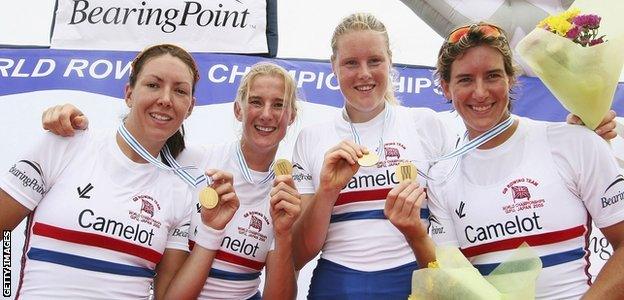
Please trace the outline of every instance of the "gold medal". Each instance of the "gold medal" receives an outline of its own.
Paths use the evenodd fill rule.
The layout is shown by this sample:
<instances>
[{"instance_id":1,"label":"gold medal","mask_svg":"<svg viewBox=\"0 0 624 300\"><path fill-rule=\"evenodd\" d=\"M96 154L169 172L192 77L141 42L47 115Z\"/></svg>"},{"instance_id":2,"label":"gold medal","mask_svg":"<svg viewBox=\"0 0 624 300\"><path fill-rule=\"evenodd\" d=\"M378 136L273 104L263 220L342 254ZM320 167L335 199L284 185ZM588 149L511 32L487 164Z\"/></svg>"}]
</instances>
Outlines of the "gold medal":
<instances>
[{"instance_id":1,"label":"gold medal","mask_svg":"<svg viewBox=\"0 0 624 300\"><path fill-rule=\"evenodd\" d=\"M365 154L360 158L358 160L358 164L361 166L365 167L369 167L375 165L379 160L379 158L375 153L371 152L367 153L369 154Z\"/></svg>"},{"instance_id":2,"label":"gold medal","mask_svg":"<svg viewBox=\"0 0 624 300\"><path fill-rule=\"evenodd\" d=\"M292 165L289 160L283 159L278 159L274 164L273 169L276 176L285 175L291 175L292 173Z\"/></svg>"},{"instance_id":3,"label":"gold medal","mask_svg":"<svg viewBox=\"0 0 624 300\"><path fill-rule=\"evenodd\" d=\"M416 180L417 174L417 170L415 166L410 162L401 162L397 167L395 173L397 175L399 182L402 182L406 180L412 180L412 181Z\"/></svg>"},{"instance_id":4,"label":"gold medal","mask_svg":"<svg viewBox=\"0 0 624 300\"><path fill-rule=\"evenodd\" d=\"M208 186L207 186L201 190L199 194L199 201L201 205L207 209L211 209L215 207L218 203L218 195L214 189Z\"/></svg>"}]
</instances>

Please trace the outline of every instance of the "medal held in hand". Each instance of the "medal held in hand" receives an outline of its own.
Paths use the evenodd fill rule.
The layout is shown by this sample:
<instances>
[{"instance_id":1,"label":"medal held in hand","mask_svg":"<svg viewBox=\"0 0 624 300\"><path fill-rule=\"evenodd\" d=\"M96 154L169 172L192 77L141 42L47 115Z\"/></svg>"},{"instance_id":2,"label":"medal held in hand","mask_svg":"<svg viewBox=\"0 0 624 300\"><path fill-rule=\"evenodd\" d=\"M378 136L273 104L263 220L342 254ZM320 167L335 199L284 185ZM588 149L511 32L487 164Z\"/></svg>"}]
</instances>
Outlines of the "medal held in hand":
<instances>
[{"instance_id":1,"label":"medal held in hand","mask_svg":"<svg viewBox=\"0 0 624 300\"><path fill-rule=\"evenodd\" d=\"M397 175L399 182L402 182L406 180L412 180L412 181L416 180L417 174L417 170L415 166L410 162L401 162L397 167L395 173Z\"/></svg>"},{"instance_id":2,"label":"medal held in hand","mask_svg":"<svg viewBox=\"0 0 624 300\"><path fill-rule=\"evenodd\" d=\"M289 160L283 159L278 159L274 164L273 169L276 176L283 175L291 175L292 173L292 165Z\"/></svg>"},{"instance_id":3,"label":"medal held in hand","mask_svg":"<svg viewBox=\"0 0 624 300\"><path fill-rule=\"evenodd\" d=\"M217 205L219 200L217 192L211 187L210 186L206 186L200 191L199 196L199 201L201 205L207 209L213 209Z\"/></svg>"},{"instance_id":4,"label":"medal held in hand","mask_svg":"<svg viewBox=\"0 0 624 300\"><path fill-rule=\"evenodd\" d=\"M366 167L370 167L375 165L379 160L379 159L378 155L372 152L367 153L369 154L365 154L360 158L357 161L360 166Z\"/></svg>"}]
</instances>

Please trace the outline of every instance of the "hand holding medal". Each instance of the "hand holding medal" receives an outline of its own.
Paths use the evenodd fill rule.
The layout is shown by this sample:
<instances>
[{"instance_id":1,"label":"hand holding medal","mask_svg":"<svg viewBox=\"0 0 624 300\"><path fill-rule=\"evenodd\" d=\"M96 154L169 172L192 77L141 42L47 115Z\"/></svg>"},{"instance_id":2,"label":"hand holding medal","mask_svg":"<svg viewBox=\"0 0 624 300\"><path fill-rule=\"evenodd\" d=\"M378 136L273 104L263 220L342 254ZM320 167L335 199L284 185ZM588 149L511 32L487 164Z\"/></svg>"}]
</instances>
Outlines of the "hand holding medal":
<instances>
[{"instance_id":1,"label":"hand holding medal","mask_svg":"<svg viewBox=\"0 0 624 300\"><path fill-rule=\"evenodd\" d=\"M369 167L373 166L379 161L379 157L376 153L372 152L369 151L369 152L363 155L357 161L359 165L365 167Z\"/></svg>"},{"instance_id":2,"label":"hand holding medal","mask_svg":"<svg viewBox=\"0 0 624 300\"><path fill-rule=\"evenodd\" d=\"M292 165L287 159L279 159L272 165L276 176L274 181L274 185L270 193L270 214L273 222L273 226L276 238L278 238L283 234L288 234L292 233L292 228L294 223L298 218L301 211L301 198L295 186L292 176Z\"/></svg>"},{"instance_id":3,"label":"hand holding medal","mask_svg":"<svg viewBox=\"0 0 624 300\"><path fill-rule=\"evenodd\" d=\"M349 140L344 140L327 151L324 157L323 164L321 171L320 182L320 189L338 192L346 185L355 173L359 170L360 166L358 159L364 155L366 151L365 148Z\"/></svg>"},{"instance_id":4,"label":"hand holding medal","mask_svg":"<svg viewBox=\"0 0 624 300\"><path fill-rule=\"evenodd\" d=\"M207 209L213 209L218 203L218 195L214 189L209 185L207 184L208 185L200 190L199 195L199 201L202 206L203 207Z\"/></svg>"},{"instance_id":5,"label":"hand holding medal","mask_svg":"<svg viewBox=\"0 0 624 300\"><path fill-rule=\"evenodd\" d=\"M280 159L276 160L273 166L273 169L276 176L285 175L292 175L292 165L289 160L283 159Z\"/></svg>"},{"instance_id":6,"label":"hand holding medal","mask_svg":"<svg viewBox=\"0 0 624 300\"><path fill-rule=\"evenodd\" d=\"M218 170L206 170L207 185L199 193L199 201L202 205L201 214L202 220L205 225L217 230L223 229L232 218L239 206L239 200L233 188L233 177L231 173Z\"/></svg>"},{"instance_id":7,"label":"hand holding medal","mask_svg":"<svg viewBox=\"0 0 624 300\"><path fill-rule=\"evenodd\" d=\"M415 166L410 162L401 162L397 167L395 173L398 178L399 182L403 182L407 180L415 181L417 177L417 170Z\"/></svg>"},{"instance_id":8,"label":"hand holding medal","mask_svg":"<svg viewBox=\"0 0 624 300\"><path fill-rule=\"evenodd\" d=\"M419 239L427 236L427 228L420 219L420 209L426 197L424 190L416 180L416 169L412 163L408 162L398 165L396 174L400 181L398 185L391 189L386 198L384 213L390 222L409 239Z\"/></svg>"}]
</instances>

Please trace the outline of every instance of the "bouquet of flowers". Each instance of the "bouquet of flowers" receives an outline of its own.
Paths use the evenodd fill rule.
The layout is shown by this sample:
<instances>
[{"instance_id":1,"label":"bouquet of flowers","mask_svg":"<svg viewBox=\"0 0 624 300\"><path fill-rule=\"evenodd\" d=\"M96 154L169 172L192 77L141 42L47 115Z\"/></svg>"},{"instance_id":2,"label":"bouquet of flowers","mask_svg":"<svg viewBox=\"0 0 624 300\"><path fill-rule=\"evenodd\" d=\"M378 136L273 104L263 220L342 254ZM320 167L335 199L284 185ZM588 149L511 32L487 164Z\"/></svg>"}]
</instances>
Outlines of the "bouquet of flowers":
<instances>
[{"instance_id":1,"label":"bouquet of flowers","mask_svg":"<svg viewBox=\"0 0 624 300\"><path fill-rule=\"evenodd\" d=\"M560 14L550 16L540 22L534 30L519 42L516 48L529 66L544 83L566 109L581 118L587 127L595 130L611 106L624 60L624 28L620 25L621 30L612 36L598 35L603 18L595 14L581 14L579 9L572 8ZM609 1L616 5L617 0L598 1L605 8L609 6Z\"/></svg>"},{"instance_id":2,"label":"bouquet of flowers","mask_svg":"<svg viewBox=\"0 0 624 300\"><path fill-rule=\"evenodd\" d=\"M412 281L412 293L407 300L432 299L460 299L464 300L491 299L495 300L502 299L535 299L535 286L536 280L542 268L541 260L529 246L524 243L517 249L513 253L509 259L498 266L487 276L482 276L461 253L456 247L440 247L436 249L437 265L422 269L413 272Z\"/></svg>"}]
</instances>

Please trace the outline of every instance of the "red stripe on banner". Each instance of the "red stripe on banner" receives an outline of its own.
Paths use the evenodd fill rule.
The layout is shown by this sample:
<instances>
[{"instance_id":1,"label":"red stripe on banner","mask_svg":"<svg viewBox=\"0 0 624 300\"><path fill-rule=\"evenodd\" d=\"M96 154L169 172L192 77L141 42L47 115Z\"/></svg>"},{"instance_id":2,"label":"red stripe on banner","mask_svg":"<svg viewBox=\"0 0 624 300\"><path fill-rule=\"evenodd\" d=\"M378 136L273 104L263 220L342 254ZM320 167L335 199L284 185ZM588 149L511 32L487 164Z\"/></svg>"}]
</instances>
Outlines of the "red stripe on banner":
<instances>
[{"instance_id":1,"label":"red stripe on banner","mask_svg":"<svg viewBox=\"0 0 624 300\"><path fill-rule=\"evenodd\" d=\"M380 200L385 200L389 191L392 189L390 188L383 189L369 190L360 191L346 192L339 195L335 205L336 206L357 202L373 201Z\"/></svg>"},{"instance_id":2,"label":"red stripe on banner","mask_svg":"<svg viewBox=\"0 0 624 300\"><path fill-rule=\"evenodd\" d=\"M518 247L524 242L531 246L535 246L551 244L568 240L581 236L585 233L586 230L584 225L579 225L579 226L565 230L557 231L534 235L520 237L498 241L461 249L461 252L467 257L471 257L492 252L514 249Z\"/></svg>"},{"instance_id":3,"label":"red stripe on banner","mask_svg":"<svg viewBox=\"0 0 624 300\"><path fill-rule=\"evenodd\" d=\"M238 256L224 251L218 250L214 258L219 260L250 268L255 270L260 271L264 268L264 263Z\"/></svg>"},{"instance_id":4,"label":"red stripe on banner","mask_svg":"<svg viewBox=\"0 0 624 300\"><path fill-rule=\"evenodd\" d=\"M33 234L47 237L63 241L97 247L111 250L136 256L152 262L156 264L160 261L162 254L152 249L113 238L90 233L71 230L36 222L33 228Z\"/></svg>"}]
</instances>

